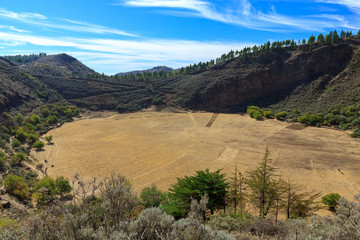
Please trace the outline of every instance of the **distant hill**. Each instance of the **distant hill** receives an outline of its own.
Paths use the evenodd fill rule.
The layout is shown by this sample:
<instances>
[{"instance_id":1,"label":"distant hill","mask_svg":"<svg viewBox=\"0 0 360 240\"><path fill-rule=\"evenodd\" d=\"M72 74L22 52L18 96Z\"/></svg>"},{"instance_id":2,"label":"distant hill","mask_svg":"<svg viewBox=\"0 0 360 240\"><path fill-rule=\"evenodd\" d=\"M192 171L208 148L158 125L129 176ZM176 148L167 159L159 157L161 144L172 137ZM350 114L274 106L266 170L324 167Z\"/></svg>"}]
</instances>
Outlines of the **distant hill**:
<instances>
[{"instance_id":1,"label":"distant hill","mask_svg":"<svg viewBox=\"0 0 360 240\"><path fill-rule=\"evenodd\" d=\"M66 54L59 54L57 55L46 55L39 58L34 61L19 66L20 69L34 75L47 75L60 76L67 77L76 75L79 76L85 76L88 74L95 74L96 72L83 64L75 58Z\"/></svg>"},{"instance_id":2,"label":"distant hill","mask_svg":"<svg viewBox=\"0 0 360 240\"><path fill-rule=\"evenodd\" d=\"M117 73L116 76L120 76L129 75L131 74L136 75L137 73L141 73L140 74L145 72L146 73L160 72L162 71L166 73L175 70L171 68L166 66L158 66L150 69L144 70L139 70L127 72Z\"/></svg>"}]
</instances>

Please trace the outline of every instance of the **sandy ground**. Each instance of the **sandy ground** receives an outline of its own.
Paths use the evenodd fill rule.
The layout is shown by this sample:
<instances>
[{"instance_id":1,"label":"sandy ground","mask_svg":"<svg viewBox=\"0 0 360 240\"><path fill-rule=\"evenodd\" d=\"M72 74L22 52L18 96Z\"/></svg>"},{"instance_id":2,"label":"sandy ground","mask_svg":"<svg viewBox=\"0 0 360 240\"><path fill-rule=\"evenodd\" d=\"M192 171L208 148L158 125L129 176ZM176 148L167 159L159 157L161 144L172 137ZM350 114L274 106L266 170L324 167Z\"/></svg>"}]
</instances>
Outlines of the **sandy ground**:
<instances>
[{"instance_id":1,"label":"sandy ground","mask_svg":"<svg viewBox=\"0 0 360 240\"><path fill-rule=\"evenodd\" d=\"M136 192L153 183L165 191L172 184L176 182L176 178L194 174L196 170L203 170L207 168L214 170L222 168L225 173L232 173L235 165L244 173L249 170L254 169L263 157L267 144L271 153L272 164L276 167L278 172L285 179L289 178L295 182L306 186L309 191L313 190L321 191L325 194L331 192L337 192L351 200L360 191L360 141L349 137L347 133L332 129L309 127L273 120L257 121L248 117L235 114L220 114L214 117L212 113L183 113L142 112L129 114L117 114L109 117L86 119L64 124L63 126L48 133L53 136L54 145L46 145L45 151L34 153L35 157L44 163L47 170L48 175L55 177L61 175L70 178L78 173L85 178L97 177L103 178L113 173L120 173L131 179Z\"/></svg>"}]
</instances>

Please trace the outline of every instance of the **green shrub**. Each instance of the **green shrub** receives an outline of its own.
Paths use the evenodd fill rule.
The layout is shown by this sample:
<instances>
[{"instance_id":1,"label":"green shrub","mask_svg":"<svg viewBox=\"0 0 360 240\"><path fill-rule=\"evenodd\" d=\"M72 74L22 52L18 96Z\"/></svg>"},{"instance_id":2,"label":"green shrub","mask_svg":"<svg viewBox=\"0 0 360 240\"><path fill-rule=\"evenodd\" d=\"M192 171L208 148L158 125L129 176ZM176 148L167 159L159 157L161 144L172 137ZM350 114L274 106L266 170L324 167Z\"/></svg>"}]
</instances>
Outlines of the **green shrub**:
<instances>
[{"instance_id":1,"label":"green shrub","mask_svg":"<svg viewBox=\"0 0 360 240\"><path fill-rule=\"evenodd\" d=\"M275 118L278 120L286 120L287 114L286 112L278 112L280 113L275 114Z\"/></svg>"},{"instance_id":2,"label":"green shrub","mask_svg":"<svg viewBox=\"0 0 360 240\"><path fill-rule=\"evenodd\" d=\"M52 139L53 139L52 135L48 135L50 136L45 136L45 140L49 143L47 144L51 144Z\"/></svg>"},{"instance_id":3,"label":"green shrub","mask_svg":"<svg viewBox=\"0 0 360 240\"><path fill-rule=\"evenodd\" d=\"M62 176L58 177L57 177L55 181L56 185L56 189L57 188L59 193L62 194L68 193L71 192L72 188L70 185L69 180L66 179Z\"/></svg>"},{"instance_id":4,"label":"green shrub","mask_svg":"<svg viewBox=\"0 0 360 240\"><path fill-rule=\"evenodd\" d=\"M17 113L16 120L17 124L21 126L23 124L24 118L22 114L20 112L18 115Z\"/></svg>"},{"instance_id":5,"label":"green shrub","mask_svg":"<svg viewBox=\"0 0 360 240\"><path fill-rule=\"evenodd\" d=\"M330 113L326 115L325 118L329 124L334 125L338 125L342 124L346 122L346 117L341 115L336 115L332 113Z\"/></svg>"},{"instance_id":6,"label":"green shrub","mask_svg":"<svg viewBox=\"0 0 360 240\"><path fill-rule=\"evenodd\" d=\"M293 114L297 114L296 115L300 114L300 111L298 109L294 109L292 110Z\"/></svg>"},{"instance_id":7,"label":"green shrub","mask_svg":"<svg viewBox=\"0 0 360 240\"><path fill-rule=\"evenodd\" d=\"M356 138L360 138L360 130L358 127L357 130L356 128L352 134L350 134L351 137Z\"/></svg>"},{"instance_id":8,"label":"green shrub","mask_svg":"<svg viewBox=\"0 0 360 240\"><path fill-rule=\"evenodd\" d=\"M25 142L28 136L26 132L19 130L21 131L18 131L16 135L16 139L17 139L23 143Z\"/></svg>"},{"instance_id":9,"label":"green shrub","mask_svg":"<svg viewBox=\"0 0 360 240\"><path fill-rule=\"evenodd\" d=\"M258 111L260 111L260 108L257 106L248 106L247 108L247 112L250 116L249 111L253 110Z\"/></svg>"},{"instance_id":10,"label":"green shrub","mask_svg":"<svg viewBox=\"0 0 360 240\"><path fill-rule=\"evenodd\" d=\"M322 197L322 198L321 202L326 205L330 207L329 208L332 210L336 210L334 209L338 206L340 197L342 197L337 193L330 193L326 195Z\"/></svg>"},{"instance_id":11,"label":"green shrub","mask_svg":"<svg viewBox=\"0 0 360 240\"><path fill-rule=\"evenodd\" d=\"M32 145L38 141L39 141L39 136L37 134L29 133L27 136L27 140L30 145Z\"/></svg>"},{"instance_id":12,"label":"green shrub","mask_svg":"<svg viewBox=\"0 0 360 240\"><path fill-rule=\"evenodd\" d=\"M161 203L163 203L166 199L166 194L159 190L156 186L157 185L152 185L152 186L144 188L141 192L140 197L141 200L143 205L147 208L152 207L159 207Z\"/></svg>"},{"instance_id":13,"label":"green shrub","mask_svg":"<svg viewBox=\"0 0 360 240\"><path fill-rule=\"evenodd\" d=\"M324 118L320 115L314 114L306 114L302 116L299 116L297 119L297 121L303 124L305 124L309 125L314 126L318 124L320 124L320 125L324 122Z\"/></svg>"},{"instance_id":14,"label":"green shrub","mask_svg":"<svg viewBox=\"0 0 360 240\"><path fill-rule=\"evenodd\" d=\"M25 120L33 125L39 124L41 123L41 119L38 115L34 113L35 114L33 114L28 118Z\"/></svg>"},{"instance_id":15,"label":"green shrub","mask_svg":"<svg viewBox=\"0 0 360 240\"><path fill-rule=\"evenodd\" d=\"M11 157L11 164L14 165L18 165L23 161L26 159L26 155L24 153L20 152L17 153Z\"/></svg>"},{"instance_id":16,"label":"green shrub","mask_svg":"<svg viewBox=\"0 0 360 240\"><path fill-rule=\"evenodd\" d=\"M19 176L11 174L10 174L8 175L7 175L4 181L4 187L6 191L10 194L15 196L22 200L24 200L28 199L30 195L29 192L28 186L25 182L23 178Z\"/></svg>"},{"instance_id":17,"label":"green shrub","mask_svg":"<svg viewBox=\"0 0 360 240\"><path fill-rule=\"evenodd\" d=\"M351 122L351 126L354 128L359 128L360 126L360 117L355 119Z\"/></svg>"},{"instance_id":18,"label":"green shrub","mask_svg":"<svg viewBox=\"0 0 360 240\"><path fill-rule=\"evenodd\" d=\"M263 116L266 118L272 118L273 116L273 112L271 111L263 111Z\"/></svg>"},{"instance_id":19,"label":"green shrub","mask_svg":"<svg viewBox=\"0 0 360 240\"><path fill-rule=\"evenodd\" d=\"M46 118L46 122L50 124L51 125L53 125L59 122L59 118L55 115L51 115L53 116L49 116Z\"/></svg>"},{"instance_id":20,"label":"green shrub","mask_svg":"<svg viewBox=\"0 0 360 240\"><path fill-rule=\"evenodd\" d=\"M263 118L261 112L257 111L255 111L252 116L253 118L257 120L261 120Z\"/></svg>"},{"instance_id":21,"label":"green shrub","mask_svg":"<svg viewBox=\"0 0 360 240\"><path fill-rule=\"evenodd\" d=\"M0 152L0 169L1 171L5 170L5 166L7 158L5 153L1 151Z\"/></svg>"},{"instance_id":22,"label":"green shrub","mask_svg":"<svg viewBox=\"0 0 360 240\"><path fill-rule=\"evenodd\" d=\"M260 108L256 106L248 106L247 109L247 113L251 118L255 118L257 120L261 120L262 118L262 116Z\"/></svg>"},{"instance_id":23,"label":"green shrub","mask_svg":"<svg viewBox=\"0 0 360 240\"><path fill-rule=\"evenodd\" d=\"M16 139L15 138L12 142L12 146L13 148L20 147L22 145L20 141Z\"/></svg>"},{"instance_id":24,"label":"green shrub","mask_svg":"<svg viewBox=\"0 0 360 240\"><path fill-rule=\"evenodd\" d=\"M127 110L127 106L126 108L123 104L119 104L118 106L117 104L116 111L118 111L120 113L126 112Z\"/></svg>"},{"instance_id":25,"label":"green shrub","mask_svg":"<svg viewBox=\"0 0 360 240\"><path fill-rule=\"evenodd\" d=\"M34 143L32 147L36 149L37 150L41 150L44 146L44 142L40 141L38 141Z\"/></svg>"}]
</instances>

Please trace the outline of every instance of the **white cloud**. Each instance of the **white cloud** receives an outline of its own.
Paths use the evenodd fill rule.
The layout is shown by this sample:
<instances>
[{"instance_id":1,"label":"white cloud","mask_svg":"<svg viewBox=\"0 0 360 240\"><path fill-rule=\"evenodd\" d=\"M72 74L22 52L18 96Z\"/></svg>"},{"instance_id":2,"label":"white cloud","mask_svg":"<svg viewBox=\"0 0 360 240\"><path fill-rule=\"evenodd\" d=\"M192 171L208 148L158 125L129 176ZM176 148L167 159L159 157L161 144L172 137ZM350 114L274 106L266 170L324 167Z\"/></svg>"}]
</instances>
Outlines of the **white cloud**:
<instances>
[{"instance_id":1,"label":"white cloud","mask_svg":"<svg viewBox=\"0 0 360 240\"><path fill-rule=\"evenodd\" d=\"M275 9L272 6L270 12L264 13L254 8L249 0L239 0L238 7L217 9L214 5L209 2L200 0L120 0L125 6L134 7L146 7L175 8L185 10L182 16L196 16L216 21L245 27L253 29L273 31L280 31L292 29L303 29L313 31L322 31L326 28L345 27L349 26L348 22L344 18L340 18L336 15L327 14L321 16L323 20L319 21L319 16L300 16L292 17L276 13ZM333 2L346 2L354 7L360 5L360 1L356 0L345 0L341 1L331 0L318 0L316 1ZM176 11L176 15L180 15L180 13Z\"/></svg>"},{"instance_id":2,"label":"white cloud","mask_svg":"<svg viewBox=\"0 0 360 240\"><path fill-rule=\"evenodd\" d=\"M351 11L359 15L360 13L360 0L316 0L316 2L319 2L331 4L343 5L349 9Z\"/></svg>"},{"instance_id":3,"label":"white cloud","mask_svg":"<svg viewBox=\"0 0 360 240\"><path fill-rule=\"evenodd\" d=\"M10 26L0 25L0 29L6 29L16 32L25 33L29 33L29 31L16 28L14 26Z\"/></svg>"},{"instance_id":4,"label":"white cloud","mask_svg":"<svg viewBox=\"0 0 360 240\"><path fill-rule=\"evenodd\" d=\"M113 34L131 37L138 37L137 35L116 29L94 24L66 19L56 19L61 22L54 22L50 21L47 17L38 13L18 13L6 10L0 8L0 17L8 19L20 21L29 24L40 26L51 29L58 29L71 31L78 32L83 32L99 34ZM20 31L25 32L25 29Z\"/></svg>"},{"instance_id":5,"label":"white cloud","mask_svg":"<svg viewBox=\"0 0 360 240\"><path fill-rule=\"evenodd\" d=\"M316 2L320 2L334 4L345 5L347 7L352 8L356 8L360 9L360 1L358 0L316 0Z\"/></svg>"},{"instance_id":6,"label":"white cloud","mask_svg":"<svg viewBox=\"0 0 360 240\"><path fill-rule=\"evenodd\" d=\"M159 65L167 65L174 68L177 68L201 61L207 61L219 57L221 54L229 52L231 49L235 50L244 48L246 46L253 46L254 44L250 43L228 42L205 42L180 40L158 39L125 40L109 39L56 38L54 38L16 33L6 33L0 31L0 38L8 44L14 43L19 44L30 44L45 47L57 47L77 57L85 63L96 70L113 74L119 72L139 69L143 69Z\"/></svg>"},{"instance_id":7,"label":"white cloud","mask_svg":"<svg viewBox=\"0 0 360 240\"><path fill-rule=\"evenodd\" d=\"M47 19L45 16L38 13L29 13L25 12L21 13L17 13L5 10L5 9L0 8L0 16L4 17L18 20L22 21L37 20L45 20Z\"/></svg>"}]
</instances>

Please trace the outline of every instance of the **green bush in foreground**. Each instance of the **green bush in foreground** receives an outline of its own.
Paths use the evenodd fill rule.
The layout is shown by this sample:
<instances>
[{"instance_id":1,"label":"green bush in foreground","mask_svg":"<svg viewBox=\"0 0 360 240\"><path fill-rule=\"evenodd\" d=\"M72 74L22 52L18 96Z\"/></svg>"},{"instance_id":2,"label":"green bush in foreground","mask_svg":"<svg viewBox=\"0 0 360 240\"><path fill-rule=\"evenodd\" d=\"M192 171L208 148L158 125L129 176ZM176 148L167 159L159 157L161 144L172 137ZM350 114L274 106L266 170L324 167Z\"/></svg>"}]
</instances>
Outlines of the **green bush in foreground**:
<instances>
[{"instance_id":1,"label":"green bush in foreground","mask_svg":"<svg viewBox=\"0 0 360 240\"><path fill-rule=\"evenodd\" d=\"M166 199L166 194L158 189L156 186L157 185L152 185L152 186L144 188L141 192L140 197L142 203L146 208L153 207L159 207L161 203L163 203Z\"/></svg>"}]
</instances>

